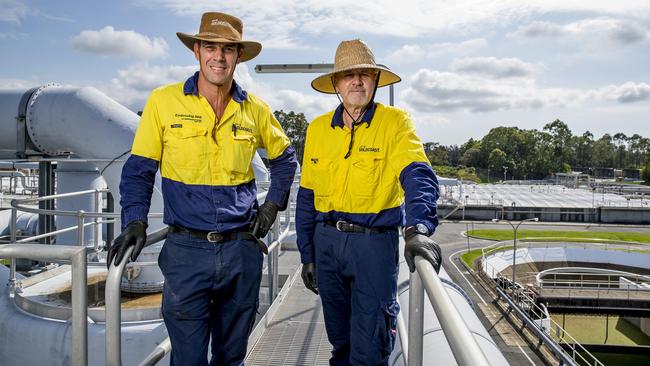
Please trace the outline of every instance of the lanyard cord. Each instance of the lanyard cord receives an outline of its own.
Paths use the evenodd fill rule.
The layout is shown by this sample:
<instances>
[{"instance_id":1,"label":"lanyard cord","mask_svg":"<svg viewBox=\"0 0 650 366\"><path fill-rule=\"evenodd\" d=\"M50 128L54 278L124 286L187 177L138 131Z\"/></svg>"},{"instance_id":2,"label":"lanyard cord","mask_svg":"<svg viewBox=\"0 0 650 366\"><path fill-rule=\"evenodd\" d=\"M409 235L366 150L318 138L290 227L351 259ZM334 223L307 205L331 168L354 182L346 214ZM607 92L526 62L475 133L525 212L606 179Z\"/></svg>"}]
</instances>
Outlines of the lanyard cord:
<instances>
[{"instance_id":1,"label":"lanyard cord","mask_svg":"<svg viewBox=\"0 0 650 366\"><path fill-rule=\"evenodd\" d=\"M364 107L362 111L356 120L351 114L345 107L339 93L335 93L343 109L348 116L352 119L351 128L351 136L349 146L347 152L344 157L345 160L350 157L352 151L353 143L354 139L355 127L363 123L361 120L371 104L374 103L374 99L378 88L378 83L380 75L380 70L376 77L375 84L373 92L369 102ZM332 76L331 79L332 84L336 91L336 88L334 80L334 76Z\"/></svg>"}]
</instances>

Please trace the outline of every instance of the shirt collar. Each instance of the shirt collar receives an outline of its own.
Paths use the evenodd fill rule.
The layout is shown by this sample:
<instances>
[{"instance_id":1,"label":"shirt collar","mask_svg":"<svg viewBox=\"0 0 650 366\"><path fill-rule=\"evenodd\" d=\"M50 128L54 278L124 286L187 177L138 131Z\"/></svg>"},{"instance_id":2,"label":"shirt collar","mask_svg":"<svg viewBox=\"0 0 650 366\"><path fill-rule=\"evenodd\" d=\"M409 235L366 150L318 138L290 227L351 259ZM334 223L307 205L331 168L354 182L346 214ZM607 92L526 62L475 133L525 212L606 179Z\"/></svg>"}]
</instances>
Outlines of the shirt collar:
<instances>
[{"instance_id":1,"label":"shirt collar","mask_svg":"<svg viewBox=\"0 0 650 366\"><path fill-rule=\"evenodd\" d=\"M184 94L187 95L191 94L197 96L199 95L198 82L199 73L198 71L193 75L187 79L184 85ZM234 79L231 91L231 95L233 99L238 103L242 103L243 101L247 100L248 96L247 92L240 87Z\"/></svg>"},{"instance_id":2,"label":"shirt collar","mask_svg":"<svg viewBox=\"0 0 650 366\"><path fill-rule=\"evenodd\" d=\"M343 108L343 104L339 104L339 105L336 109L332 118L331 127L333 128L337 126L343 128L344 124L343 119L343 115L344 111ZM365 111L359 123L364 122L369 126L374 116L377 107L377 103L373 102L369 108Z\"/></svg>"}]
</instances>

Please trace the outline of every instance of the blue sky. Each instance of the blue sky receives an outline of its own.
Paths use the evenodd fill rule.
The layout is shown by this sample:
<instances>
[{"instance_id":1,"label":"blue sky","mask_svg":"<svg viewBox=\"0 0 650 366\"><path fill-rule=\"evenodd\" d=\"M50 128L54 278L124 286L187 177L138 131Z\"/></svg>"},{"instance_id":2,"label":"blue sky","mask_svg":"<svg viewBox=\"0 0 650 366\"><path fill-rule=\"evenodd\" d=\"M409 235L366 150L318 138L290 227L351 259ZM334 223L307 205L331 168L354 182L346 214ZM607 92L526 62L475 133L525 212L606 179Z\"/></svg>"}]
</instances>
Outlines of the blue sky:
<instances>
[{"instance_id":1,"label":"blue sky","mask_svg":"<svg viewBox=\"0 0 650 366\"><path fill-rule=\"evenodd\" d=\"M158 86L186 79L198 67L192 55L179 41L174 32L196 33L202 11L222 11L238 16L244 20L244 38L260 41L265 46L259 57L239 66L236 78L251 92L263 97L273 109L296 110L312 118L336 106L335 96L318 94L308 86L315 74L256 74L253 69L256 64L333 62L335 48L341 40L361 38L371 46L379 63L387 65L404 79L396 87L396 105L410 111L422 140L445 144L461 144L471 137L479 138L496 125L539 129L557 117L567 123L575 135L589 130L597 136L622 132L650 137L650 3L646 0L587 1L555 0L536 1L514 0L484 1L405 0L401 1L278 0L274 1L141 0L121 1L32 1L0 0L0 88L25 88L50 82L78 86L93 86L135 111L142 108L150 91ZM378 100L387 104L388 91L380 89Z\"/></svg>"}]
</instances>

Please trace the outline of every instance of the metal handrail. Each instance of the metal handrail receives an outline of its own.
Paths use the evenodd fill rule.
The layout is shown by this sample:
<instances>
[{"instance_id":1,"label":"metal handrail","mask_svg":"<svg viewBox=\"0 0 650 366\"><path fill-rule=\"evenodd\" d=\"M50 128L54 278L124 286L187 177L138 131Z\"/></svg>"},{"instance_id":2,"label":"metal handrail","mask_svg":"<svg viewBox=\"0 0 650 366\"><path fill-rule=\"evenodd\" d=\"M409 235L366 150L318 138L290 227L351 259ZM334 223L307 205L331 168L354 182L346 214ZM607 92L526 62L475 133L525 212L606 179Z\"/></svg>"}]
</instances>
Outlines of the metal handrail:
<instances>
[{"instance_id":1,"label":"metal handrail","mask_svg":"<svg viewBox=\"0 0 650 366\"><path fill-rule=\"evenodd\" d=\"M458 365L463 366L489 366L489 361L464 320L452 302L441 281L431 264L420 256L415 257L416 272L410 274L409 326L408 345L408 354L407 358L409 366L421 365L423 356L423 303L425 290L433 307L442 329Z\"/></svg>"},{"instance_id":2,"label":"metal handrail","mask_svg":"<svg viewBox=\"0 0 650 366\"><path fill-rule=\"evenodd\" d=\"M44 244L17 244L13 243L9 244L0 245L0 258L25 258L41 260L71 260L72 264L71 274L72 278L72 345L71 350L72 364L75 366L84 366L88 364L88 343L87 312L87 249L84 247L59 245L55 246Z\"/></svg>"},{"instance_id":3,"label":"metal handrail","mask_svg":"<svg viewBox=\"0 0 650 366\"><path fill-rule=\"evenodd\" d=\"M79 196L89 194L97 194L111 191L107 189L94 189L92 190L88 190L58 194L46 196L29 198L14 199L10 202L12 207L24 212L46 215L73 216L78 216L80 211L57 210L45 209L23 206L25 204L31 204L49 200ZM120 218L120 213L88 212L84 212L84 217L97 218L105 218L109 219L114 218ZM150 213L147 217L156 218L161 218L163 214L161 213Z\"/></svg>"},{"instance_id":4,"label":"metal handrail","mask_svg":"<svg viewBox=\"0 0 650 366\"><path fill-rule=\"evenodd\" d=\"M122 275L124 270L133 250L132 246L126 249L124 256L118 264L112 263L110 264L105 286L106 336L106 366L121 366L121 294L120 287ZM169 228L165 227L147 235L146 247L165 239Z\"/></svg>"}]
</instances>

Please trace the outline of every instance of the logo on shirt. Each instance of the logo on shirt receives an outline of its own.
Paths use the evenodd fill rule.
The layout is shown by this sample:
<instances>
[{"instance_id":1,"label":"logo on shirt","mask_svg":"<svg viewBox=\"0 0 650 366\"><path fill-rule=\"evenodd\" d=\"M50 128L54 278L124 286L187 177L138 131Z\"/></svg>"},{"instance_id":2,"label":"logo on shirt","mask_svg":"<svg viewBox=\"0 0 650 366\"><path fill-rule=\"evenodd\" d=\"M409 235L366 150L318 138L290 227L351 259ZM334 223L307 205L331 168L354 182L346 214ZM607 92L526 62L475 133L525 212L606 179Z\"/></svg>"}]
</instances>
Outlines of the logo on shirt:
<instances>
[{"instance_id":1,"label":"logo on shirt","mask_svg":"<svg viewBox=\"0 0 650 366\"><path fill-rule=\"evenodd\" d=\"M319 160L318 158L313 158L309 159L311 160L313 164L317 164Z\"/></svg>"},{"instance_id":2,"label":"logo on shirt","mask_svg":"<svg viewBox=\"0 0 650 366\"><path fill-rule=\"evenodd\" d=\"M244 131L248 132L252 134L253 133L253 129L249 127L244 127L243 125L239 124L233 124L233 131L237 130L238 131Z\"/></svg>"},{"instance_id":3,"label":"logo on shirt","mask_svg":"<svg viewBox=\"0 0 650 366\"><path fill-rule=\"evenodd\" d=\"M380 152L380 148L378 147L370 147L363 145L362 144L359 148L359 152Z\"/></svg>"},{"instance_id":4,"label":"logo on shirt","mask_svg":"<svg viewBox=\"0 0 650 366\"><path fill-rule=\"evenodd\" d=\"M199 123L202 122L202 116L200 115L186 114L181 114L177 113L176 112L175 117L178 118L183 121L190 121L195 123Z\"/></svg>"}]
</instances>

